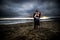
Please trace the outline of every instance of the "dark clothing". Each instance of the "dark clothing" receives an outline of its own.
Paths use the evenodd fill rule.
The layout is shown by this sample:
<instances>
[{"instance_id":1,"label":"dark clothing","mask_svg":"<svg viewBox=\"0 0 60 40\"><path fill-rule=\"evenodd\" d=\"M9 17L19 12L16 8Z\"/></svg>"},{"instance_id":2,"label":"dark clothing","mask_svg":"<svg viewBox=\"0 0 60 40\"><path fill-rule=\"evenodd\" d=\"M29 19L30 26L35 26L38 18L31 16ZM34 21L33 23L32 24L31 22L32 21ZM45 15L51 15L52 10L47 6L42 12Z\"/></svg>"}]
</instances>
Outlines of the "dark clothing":
<instances>
[{"instance_id":1,"label":"dark clothing","mask_svg":"<svg viewBox=\"0 0 60 40\"><path fill-rule=\"evenodd\" d=\"M39 25L40 20L40 16L41 14L40 12L39 16L34 17L36 13L35 12L33 16L34 18L34 25Z\"/></svg>"},{"instance_id":2,"label":"dark clothing","mask_svg":"<svg viewBox=\"0 0 60 40\"><path fill-rule=\"evenodd\" d=\"M35 12L33 16L34 19L34 29L35 29L39 28L37 27L40 26L40 17L41 13L39 13L39 16L34 17L36 14Z\"/></svg>"},{"instance_id":3,"label":"dark clothing","mask_svg":"<svg viewBox=\"0 0 60 40\"><path fill-rule=\"evenodd\" d=\"M34 25L39 25L40 19L38 18L34 18Z\"/></svg>"}]
</instances>

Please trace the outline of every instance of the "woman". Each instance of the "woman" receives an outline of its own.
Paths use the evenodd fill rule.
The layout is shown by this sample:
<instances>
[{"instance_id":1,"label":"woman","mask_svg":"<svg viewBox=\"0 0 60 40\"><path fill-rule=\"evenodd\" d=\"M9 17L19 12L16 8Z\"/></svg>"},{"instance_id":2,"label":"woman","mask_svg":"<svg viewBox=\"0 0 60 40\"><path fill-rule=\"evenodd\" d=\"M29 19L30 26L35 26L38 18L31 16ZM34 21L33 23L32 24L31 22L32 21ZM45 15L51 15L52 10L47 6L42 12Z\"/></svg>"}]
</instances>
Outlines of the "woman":
<instances>
[{"instance_id":1,"label":"woman","mask_svg":"<svg viewBox=\"0 0 60 40\"><path fill-rule=\"evenodd\" d=\"M40 20L41 12L40 12L37 10L36 10L33 16L34 20L34 29L37 29L40 24Z\"/></svg>"}]
</instances>

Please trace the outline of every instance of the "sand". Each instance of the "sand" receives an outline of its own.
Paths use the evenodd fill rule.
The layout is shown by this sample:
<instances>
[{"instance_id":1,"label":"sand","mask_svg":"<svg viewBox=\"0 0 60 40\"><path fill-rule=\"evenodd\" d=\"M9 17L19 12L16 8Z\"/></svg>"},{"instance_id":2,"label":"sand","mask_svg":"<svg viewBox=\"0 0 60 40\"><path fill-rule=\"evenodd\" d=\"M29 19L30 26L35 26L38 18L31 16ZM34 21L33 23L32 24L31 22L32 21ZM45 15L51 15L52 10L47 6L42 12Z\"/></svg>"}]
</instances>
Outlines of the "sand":
<instances>
[{"instance_id":1,"label":"sand","mask_svg":"<svg viewBox=\"0 0 60 40\"><path fill-rule=\"evenodd\" d=\"M46 22L40 22L40 25L38 29L34 29L34 27L33 22L23 23L16 24L4 25L0 25L0 33L1 31L0 35L0 39L3 40L53 40L51 39L55 40L54 39L58 40L60 36L59 35L59 25L60 21L59 23L56 21L48 21Z\"/></svg>"}]
</instances>

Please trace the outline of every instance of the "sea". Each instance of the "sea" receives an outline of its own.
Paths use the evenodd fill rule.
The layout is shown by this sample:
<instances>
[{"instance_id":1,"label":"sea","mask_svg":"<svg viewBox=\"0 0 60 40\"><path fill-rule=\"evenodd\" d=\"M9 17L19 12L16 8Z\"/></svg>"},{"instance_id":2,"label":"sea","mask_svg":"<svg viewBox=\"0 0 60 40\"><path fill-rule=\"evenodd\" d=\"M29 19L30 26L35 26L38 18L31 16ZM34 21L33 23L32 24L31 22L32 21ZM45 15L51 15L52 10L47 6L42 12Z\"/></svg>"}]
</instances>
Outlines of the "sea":
<instances>
[{"instance_id":1,"label":"sea","mask_svg":"<svg viewBox=\"0 0 60 40\"><path fill-rule=\"evenodd\" d=\"M3 25L13 24L22 23L33 22L34 22L34 19L28 19L30 18L26 19L22 19L24 18L21 19L17 19L19 18L15 19L9 20L11 19L7 20L9 19L5 20L3 19L2 21L0 17L0 25L5 24ZM47 18L42 19L44 18L40 19L40 22L45 21L58 21L59 20L60 22L60 17L48 17L50 18L45 19Z\"/></svg>"}]
</instances>

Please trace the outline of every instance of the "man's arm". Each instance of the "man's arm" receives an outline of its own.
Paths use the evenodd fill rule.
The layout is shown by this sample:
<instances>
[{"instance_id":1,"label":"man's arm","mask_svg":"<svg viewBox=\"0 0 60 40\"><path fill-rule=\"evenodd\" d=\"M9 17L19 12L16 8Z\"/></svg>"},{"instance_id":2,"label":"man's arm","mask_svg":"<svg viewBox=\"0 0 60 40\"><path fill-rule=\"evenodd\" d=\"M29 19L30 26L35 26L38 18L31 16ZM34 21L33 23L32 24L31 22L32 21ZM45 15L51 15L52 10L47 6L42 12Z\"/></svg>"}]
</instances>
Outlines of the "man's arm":
<instances>
[{"instance_id":1,"label":"man's arm","mask_svg":"<svg viewBox=\"0 0 60 40\"><path fill-rule=\"evenodd\" d=\"M41 17L41 13L40 11L39 18Z\"/></svg>"}]
</instances>

